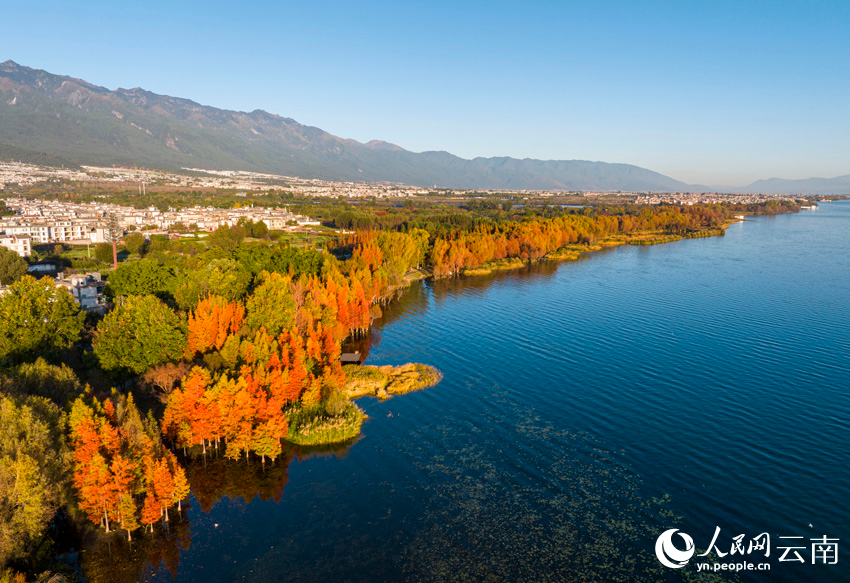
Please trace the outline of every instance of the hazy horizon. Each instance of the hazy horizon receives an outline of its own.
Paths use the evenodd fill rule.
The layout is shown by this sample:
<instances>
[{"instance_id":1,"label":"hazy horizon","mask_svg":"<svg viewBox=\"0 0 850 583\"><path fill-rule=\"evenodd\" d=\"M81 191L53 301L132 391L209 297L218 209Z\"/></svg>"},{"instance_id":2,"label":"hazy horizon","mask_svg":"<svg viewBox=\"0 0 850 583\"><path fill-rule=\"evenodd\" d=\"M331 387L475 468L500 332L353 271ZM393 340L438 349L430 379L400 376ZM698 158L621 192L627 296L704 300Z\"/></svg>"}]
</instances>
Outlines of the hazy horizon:
<instances>
[{"instance_id":1,"label":"hazy horizon","mask_svg":"<svg viewBox=\"0 0 850 583\"><path fill-rule=\"evenodd\" d=\"M357 141L383 140L413 151L444 150L465 158L502 156L634 164L691 184L745 186L758 179L831 177L849 174L850 84L844 65L850 53L850 42L841 29L850 14L848 5L833 3L671 5L618 3L565 5L468 3L463 6L440 2L416 7L377 4L271 7L250 5L235 13L223 4L189 6L155 3L134 7L96 2L81 6L41 2L7 7L8 21L18 23L0 39L0 59L81 79L112 89L137 87L226 109L265 110Z\"/></svg>"}]
</instances>

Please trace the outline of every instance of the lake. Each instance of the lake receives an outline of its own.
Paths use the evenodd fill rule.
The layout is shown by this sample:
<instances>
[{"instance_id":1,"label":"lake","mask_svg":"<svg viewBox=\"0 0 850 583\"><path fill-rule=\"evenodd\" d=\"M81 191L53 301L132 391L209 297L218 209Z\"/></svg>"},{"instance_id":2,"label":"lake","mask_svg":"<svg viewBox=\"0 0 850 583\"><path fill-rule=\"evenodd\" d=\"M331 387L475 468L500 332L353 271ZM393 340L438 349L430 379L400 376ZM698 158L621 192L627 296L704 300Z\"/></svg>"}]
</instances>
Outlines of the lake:
<instances>
[{"instance_id":1,"label":"lake","mask_svg":"<svg viewBox=\"0 0 850 583\"><path fill-rule=\"evenodd\" d=\"M195 493L167 541L133 550L144 581L695 581L697 556L683 569L664 568L655 556L656 538L672 527L691 536L699 554L708 548L718 526L717 549L727 554L739 534L744 548L760 533L770 534L770 558L761 551L725 556L720 562L770 563L770 572L742 572L742 581L847 581L843 547L836 565L812 564L812 539L825 536L849 545L850 455L850 202L833 202L793 215L758 217L731 226L725 236L652 246L613 248L570 263L544 263L490 276L416 284L386 308L369 341L367 364L428 363L441 369L445 379L434 388L385 401L359 400L369 417L357 442L338 451L290 452L276 463L196 462L189 470ZM780 562L781 548L798 547L804 563Z\"/></svg>"}]
</instances>

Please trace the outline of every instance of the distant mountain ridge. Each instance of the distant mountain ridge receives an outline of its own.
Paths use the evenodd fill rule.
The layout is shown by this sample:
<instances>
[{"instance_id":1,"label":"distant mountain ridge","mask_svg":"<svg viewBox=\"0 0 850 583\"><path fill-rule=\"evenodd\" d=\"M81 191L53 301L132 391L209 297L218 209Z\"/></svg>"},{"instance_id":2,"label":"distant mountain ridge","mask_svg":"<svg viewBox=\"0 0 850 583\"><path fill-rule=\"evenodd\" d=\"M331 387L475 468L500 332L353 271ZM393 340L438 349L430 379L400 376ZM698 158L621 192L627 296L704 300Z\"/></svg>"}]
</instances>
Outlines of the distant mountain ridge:
<instances>
[{"instance_id":1,"label":"distant mountain ridge","mask_svg":"<svg viewBox=\"0 0 850 583\"><path fill-rule=\"evenodd\" d=\"M377 140L364 145L262 110L245 113L204 106L190 100L154 94L139 88L110 90L72 77L55 75L7 61L0 65L0 142L86 164L138 164L174 170L183 167L248 170L334 180L401 182L414 185L474 188L618 190L681 190L686 184L636 166L598 162L519 160L508 158L477 158L469 161L445 152L412 153L398 146Z\"/></svg>"},{"instance_id":2,"label":"distant mountain ridge","mask_svg":"<svg viewBox=\"0 0 850 583\"><path fill-rule=\"evenodd\" d=\"M140 88L111 90L77 79L26 67L9 60L0 64L0 143L80 164L103 165L141 165L173 171L185 167L263 172L329 180L398 182L412 185L463 188L532 190L641 191L689 191L706 190L633 165L573 160L549 161L503 157L466 159L441 151L415 153L378 139L365 143L337 137L318 128L260 110L240 112L205 106L191 100L155 94Z\"/></svg>"},{"instance_id":3,"label":"distant mountain ridge","mask_svg":"<svg viewBox=\"0 0 850 583\"><path fill-rule=\"evenodd\" d=\"M746 187L738 190L742 192L769 193L794 195L815 193L820 194L850 194L850 174L831 178L814 178L794 180L774 178L757 181Z\"/></svg>"}]
</instances>

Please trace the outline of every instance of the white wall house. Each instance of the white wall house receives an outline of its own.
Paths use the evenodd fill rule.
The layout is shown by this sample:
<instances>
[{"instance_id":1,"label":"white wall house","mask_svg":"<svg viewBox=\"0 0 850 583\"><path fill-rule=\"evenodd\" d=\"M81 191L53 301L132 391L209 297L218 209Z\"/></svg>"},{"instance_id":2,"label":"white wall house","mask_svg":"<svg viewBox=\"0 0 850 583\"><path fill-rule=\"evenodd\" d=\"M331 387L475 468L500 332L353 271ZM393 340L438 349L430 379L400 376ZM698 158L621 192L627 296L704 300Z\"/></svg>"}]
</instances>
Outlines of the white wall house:
<instances>
[{"instance_id":1,"label":"white wall house","mask_svg":"<svg viewBox=\"0 0 850 583\"><path fill-rule=\"evenodd\" d=\"M31 237L28 235L0 235L0 245L18 253L22 257L27 257L31 255Z\"/></svg>"},{"instance_id":2,"label":"white wall house","mask_svg":"<svg viewBox=\"0 0 850 583\"><path fill-rule=\"evenodd\" d=\"M55 280L56 285L64 287L69 291L81 308L88 311L97 310L102 310L106 309L103 293L105 282L103 282L100 274L96 272L85 274L75 274L65 278L60 277Z\"/></svg>"}]
</instances>

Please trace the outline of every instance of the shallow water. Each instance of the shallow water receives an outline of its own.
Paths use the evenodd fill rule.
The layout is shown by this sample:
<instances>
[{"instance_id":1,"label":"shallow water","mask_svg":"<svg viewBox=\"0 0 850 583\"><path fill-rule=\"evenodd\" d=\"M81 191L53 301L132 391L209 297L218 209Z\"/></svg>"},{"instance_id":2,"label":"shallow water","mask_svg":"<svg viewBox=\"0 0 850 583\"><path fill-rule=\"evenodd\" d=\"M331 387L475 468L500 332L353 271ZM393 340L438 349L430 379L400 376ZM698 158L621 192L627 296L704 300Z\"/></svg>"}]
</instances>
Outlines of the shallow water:
<instances>
[{"instance_id":1,"label":"shallow water","mask_svg":"<svg viewBox=\"0 0 850 583\"><path fill-rule=\"evenodd\" d=\"M361 439L343 451L316 456L293 452L272 466L223 463L194 468L196 492L179 528L187 532L166 563L151 553L144 581L674 581L697 575L692 563L681 571L663 568L654 555L655 540L664 529L677 528L691 535L698 549L707 549L716 526L721 526L718 548L728 553L734 535L771 534L770 573L742 573L744 581L847 581L841 545L850 538L848 429L850 425L850 202L836 202L794 215L755 218L729 228L726 236L645 247L619 247L570 263L548 263L485 277L417 284L387 308L371 339L368 364L428 363L439 367L445 378L437 387L380 403L369 398L359 402L369 415ZM811 565L810 538L841 538L838 565ZM805 536L804 564L778 563L780 536Z\"/></svg>"}]
</instances>

